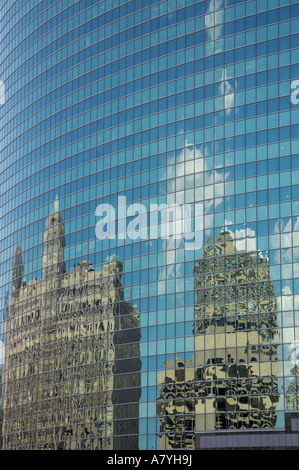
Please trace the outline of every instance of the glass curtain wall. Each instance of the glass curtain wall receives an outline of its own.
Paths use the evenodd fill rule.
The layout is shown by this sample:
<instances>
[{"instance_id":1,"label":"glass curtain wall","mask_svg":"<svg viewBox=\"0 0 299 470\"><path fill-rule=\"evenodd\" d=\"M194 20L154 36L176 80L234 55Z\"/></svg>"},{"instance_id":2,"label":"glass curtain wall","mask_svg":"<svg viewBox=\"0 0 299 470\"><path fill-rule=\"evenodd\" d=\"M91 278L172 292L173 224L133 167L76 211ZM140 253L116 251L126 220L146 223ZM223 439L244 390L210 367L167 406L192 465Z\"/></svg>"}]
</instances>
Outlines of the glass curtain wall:
<instances>
[{"instance_id":1,"label":"glass curtain wall","mask_svg":"<svg viewBox=\"0 0 299 470\"><path fill-rule=\"evenodd\" d=\"M288 0L130 0L56 0L4 0L1 5L0 132L1 146L0 181L0 312L2 396L1 400L2 442L3 449L153 449L194 448L195 433L219 430L285 429L284 412L298 409L299 198L299 2Z\"/></svg>"}]
</instances>

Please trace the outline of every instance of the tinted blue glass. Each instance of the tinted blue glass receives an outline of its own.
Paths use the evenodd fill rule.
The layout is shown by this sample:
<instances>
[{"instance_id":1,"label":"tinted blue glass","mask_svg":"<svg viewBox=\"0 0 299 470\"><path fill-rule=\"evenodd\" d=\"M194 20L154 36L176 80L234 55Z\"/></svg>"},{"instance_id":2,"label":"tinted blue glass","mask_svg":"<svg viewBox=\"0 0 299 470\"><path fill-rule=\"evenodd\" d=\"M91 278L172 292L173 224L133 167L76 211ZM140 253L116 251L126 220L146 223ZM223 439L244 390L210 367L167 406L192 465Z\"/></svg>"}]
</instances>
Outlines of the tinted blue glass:
<instances>
[{"instance_id":1,"label":"tinted blue glass","mask_svg":"<svg viewBox=\"0 0 299 470\"><path fill-rule=\"evenodd\" d=\"M237 432L245 448L252 432L264 431L256 441L263 448L265 436L274 448L282 432L288 447L289 412L298 410L298 288L299 224L298 201L299 69L298 52L299 2L283 0L265 1L207 0L145 1L42 1L6 0L1 7L2 47L0 77L1 200L0 275L2 407L3 411L2 436L4 449L166 449L222 446L231 447L231 434ZM198 229L199 240L195 248L190 241ZM172 222L179 212L180 227Z\"/></svg>"}]
</instances>

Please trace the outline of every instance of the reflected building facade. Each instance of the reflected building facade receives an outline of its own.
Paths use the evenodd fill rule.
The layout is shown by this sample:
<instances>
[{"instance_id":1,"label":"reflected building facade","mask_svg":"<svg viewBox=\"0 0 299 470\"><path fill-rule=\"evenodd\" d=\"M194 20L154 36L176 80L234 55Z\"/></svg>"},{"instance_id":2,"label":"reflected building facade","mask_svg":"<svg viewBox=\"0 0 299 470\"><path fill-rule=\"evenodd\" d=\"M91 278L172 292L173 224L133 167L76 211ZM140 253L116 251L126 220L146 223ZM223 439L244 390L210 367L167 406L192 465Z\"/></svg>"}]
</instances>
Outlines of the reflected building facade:
<instances>
[{"instance_id":1,"label":"reflected building facade","mask_svg":"<svg viewBox=\"0 0 299 470\"><path fill-rule=\"evenodd\" d=\"M261 257L260 252L249 252L237 249L230 233L224 230L215 239L208 239L201 258L195 262L194 271L196 301L194 324L195 351L194 362L189 364L177 361L175 365L165 364L170 370L160 374L160 401L164 404L157 407L157 411L161 418L161 429L166 439L166 448L187 447L194 447L195 431L199 432L226 429L275 428L279 401L278 382L281 366L278 356L279 336L277 322L277 301L270 276L268 259ZM177 426L175 422L184 422L184 426Z\"/></svg>"},{"instance_id":2,"label":"reflected building facade","mask_svg":"<svg viewBox=\"0 0 299 470\"><path fill-rule=\"evenodd\" d=\"M195 382L194 369L192 361L183 361L177 356L175 361L168 361L165 365L165 370L158 373L159 395L157 402L157 415L160 419L160 430L159 434L160 440L160 449L194 448L195 417L195 409L197 401L198 391L198 384Z\"/></svg>"},{"instance_id":3,"label":"reflected building facade","mask_svg":"<svg viewBox=\"0 0 299 470\"><path fill-rule=\"evenodd\" d=\"M140 338L139 315L125 300L121 282L122 264L114 258L100 271L95 271L88 261L81 261L76 268L66 272L64 257L65 240L63 223L58 208L58 201L55 201L53 212L48 216L44 241L43 268L43 278L27 284L23 277L22 255L20 247L16 247L13 274L13 290L10 311L5 320L4 341L4 396L3 449L58 449L62 450L77 449L138 449L138 410L140 394Z\"/></svg>"},{"instance_id":4,"label":"reflected building facade","mask_svg":"<svg viewBox=\"0 0 299 470\"><path fill-rule=\"evenodd\" d=\"M278 357L279 336L277 322L277 302L270 276L268 260L259 256L258 252L248 252L237 250L229 233L224 231L219 234L215 241L208 239L202 259L195 263L195 287L197 295L197 305L195 309L195 339L196 373L202 391L196 408L197 414L196 430L258 428L268 428L275 427L277 416L276 409L279 403L278 382L281 366Z\"/></svg>"}]
</instances>

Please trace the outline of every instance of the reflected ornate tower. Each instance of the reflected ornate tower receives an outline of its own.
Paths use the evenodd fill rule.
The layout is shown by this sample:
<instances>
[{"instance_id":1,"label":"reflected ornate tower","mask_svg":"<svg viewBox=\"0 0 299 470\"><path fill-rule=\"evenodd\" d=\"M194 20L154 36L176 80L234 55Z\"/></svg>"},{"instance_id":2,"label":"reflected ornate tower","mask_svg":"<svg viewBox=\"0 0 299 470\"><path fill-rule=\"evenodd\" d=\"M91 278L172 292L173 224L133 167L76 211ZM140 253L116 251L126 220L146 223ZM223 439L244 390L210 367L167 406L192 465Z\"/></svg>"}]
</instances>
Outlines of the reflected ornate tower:
<instances>
[{"instance_id":1,"label":"reflected ornate tower","mask_svg":"<svg viewBox=\"0 0 299 470\"><path fill-rule=\"evenodd\" d=\"M194 432L207 430L253 428L274 428L277 417L277 408L280 397L278 391L278 377L280 369L277 352L279 338L276 319L277 311L277 303L273 285L270 277L268 260L261 257L259 252L238 251L229 232L222 231L215 240L208 239L201 258L195 262L194 270L196 299L194 324L195 354L193 364L184 363L177 358L176 364L166 363L165 371L159 374L160 395L158 400L157 413L160 417L161 441L161 448L183 448L194 447ZM179 361L182 370L177 374ZM181 426L175 425L179 421Z\"/></svg>"},{"instance_id":2,"label":"reflected ornate tower","mask_svg":"<svg viewBox=\"0 0 299 470\"><path fill-rule=\"evenodd\" d=\"M138 422L140 390L140 338L139 315L125 300L121 281L122 263L114 259L100 271L95 271L88 261L82 261L77 268L66 272L64 260L64 228L58 208L58 201L54 201L54 210L47 219L43 260L43 279L35 280L27 285L22 279L23 273L22 258L20 248L16 249L13 273L13 294L10 310L5 320L4 394L3 449L108 449L138 449Z\"/></svg>"}]
</instances>

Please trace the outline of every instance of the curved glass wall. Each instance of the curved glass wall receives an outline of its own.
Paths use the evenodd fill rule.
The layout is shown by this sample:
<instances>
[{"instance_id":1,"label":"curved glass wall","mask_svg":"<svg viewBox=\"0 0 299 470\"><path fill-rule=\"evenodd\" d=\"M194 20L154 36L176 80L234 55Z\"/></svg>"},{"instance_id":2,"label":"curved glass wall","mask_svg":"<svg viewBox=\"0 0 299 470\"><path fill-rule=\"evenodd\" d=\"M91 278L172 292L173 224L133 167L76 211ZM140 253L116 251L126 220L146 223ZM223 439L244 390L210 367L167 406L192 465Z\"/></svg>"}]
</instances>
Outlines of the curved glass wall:
<instances>
[{"instance_id":1,"label":"curved glass wall","mask_svg":"<svg viewBox=\"0 0 299 470\"><path fill-rule=\"evenodd\" d=\"M2 448L8 449L161 449L198 447L196 437L220 433L264 432L274 444L275 434L286 431L285 415L299 409L298 369L299 229L299 119L299 2L287 0L204 0L81 1L5 0L1 7L0 102L1 176L0 275L2 410Z\"/></svg>"}]
</instances>

